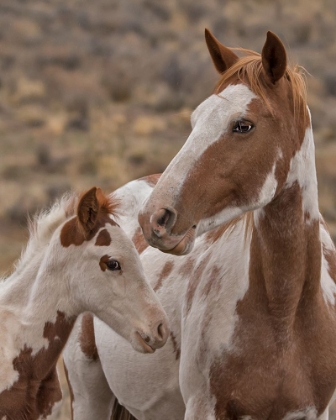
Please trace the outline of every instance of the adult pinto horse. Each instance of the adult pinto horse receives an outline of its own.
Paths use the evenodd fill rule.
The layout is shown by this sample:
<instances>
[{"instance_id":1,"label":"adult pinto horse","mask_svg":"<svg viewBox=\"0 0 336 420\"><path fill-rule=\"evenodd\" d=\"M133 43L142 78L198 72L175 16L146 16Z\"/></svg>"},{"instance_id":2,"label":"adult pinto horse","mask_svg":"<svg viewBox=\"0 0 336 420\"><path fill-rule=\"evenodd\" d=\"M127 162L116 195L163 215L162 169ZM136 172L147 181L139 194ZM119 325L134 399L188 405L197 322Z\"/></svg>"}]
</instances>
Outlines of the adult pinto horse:
<instances>
[{"instance_id":1,"label":"adult pinto horse","mask_svg":"<svg viewBox=\"0 0 336 420\"><path fill-rule=\"evenodd\" d=\"M145 181L135 181L116 192L127 203L121 224L138 246L144 268L169 317L171 330L170 342L150 358L137 354L120 338L99 322L95 322L95 337L100 360L96 365L79 353L75 337L67 357L71 371L70 381L74 390L74 419L96 418L94 403L85 408L92 416L82 417L75 415L99 384L106 394L109 388L123 406L139 420L202 420L219 419L270 420L327 419L329 405L336 387L336 316L335 309L336 251L319 211L312 128L305 96L305 84L299 69L288 68L285 48L277 36L269 32L261 55L247 50L241 58L206 31L207 45L216 68L222 74L215 93L202 103L192 114L192 131L184 146L170 164L148 197L150 188L145 189ZM135 219L135 213L145 200L139 219L146 240L165 254L144 246ZM83 377L95 368L96 380L83 385ZM77 333L86 329L82 324Z\"/></svg>"}]
</instances>

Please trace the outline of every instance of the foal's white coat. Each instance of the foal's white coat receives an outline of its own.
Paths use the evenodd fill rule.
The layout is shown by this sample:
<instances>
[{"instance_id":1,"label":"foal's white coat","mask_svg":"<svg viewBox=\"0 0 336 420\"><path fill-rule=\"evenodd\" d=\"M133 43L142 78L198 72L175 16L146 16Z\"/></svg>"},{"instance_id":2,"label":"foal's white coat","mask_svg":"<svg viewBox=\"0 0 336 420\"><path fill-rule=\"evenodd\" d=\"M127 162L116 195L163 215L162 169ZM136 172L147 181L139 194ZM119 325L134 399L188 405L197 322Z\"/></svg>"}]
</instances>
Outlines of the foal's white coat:
<instances>
[{"instance_id":1,"label":"foal's white coat","mask_svg":"<svg viewBox=\"0 0 336 420\"><path fill-rule=\"evenodd\" d=\"M53 207L50 212L39 217L32 227L30 240L26 250L12 275L0 283L0 361L0 418L11 420L49 418L57 401L42 401L42 405L47 405L46 411L40 413L38 397L39 387L55 367L59 355L71 330L76 317L84 311L90 310L129 340L138 351L148 351L149 345L154 349L162 346L166 338L166 317L156 296L147 284L139 258L133 244L109 215L105 221L100 221L101 204L95 195L97 189L91 189L79 202L77 210L79 214L77 222L74 212L68 212L75 198L65 199ZM86 214L91 224L86 232L88 238L76 243L71 243L73 235L80 235L86 228ZM107 264L106 255L109 260L115 259L122 269L111 271L102 264L102 257ZM73 222L74 229L66 236L69 243L64 244L65 226ZM58 325L62 325L59 336L52 329ZM32 390L37 385L36 396ZM104 237L105 241L99 241L98 237ZM158 335L157 328L162 324ZM91 229L96 228L96 233Z\"/></svg>"}]
</instances>

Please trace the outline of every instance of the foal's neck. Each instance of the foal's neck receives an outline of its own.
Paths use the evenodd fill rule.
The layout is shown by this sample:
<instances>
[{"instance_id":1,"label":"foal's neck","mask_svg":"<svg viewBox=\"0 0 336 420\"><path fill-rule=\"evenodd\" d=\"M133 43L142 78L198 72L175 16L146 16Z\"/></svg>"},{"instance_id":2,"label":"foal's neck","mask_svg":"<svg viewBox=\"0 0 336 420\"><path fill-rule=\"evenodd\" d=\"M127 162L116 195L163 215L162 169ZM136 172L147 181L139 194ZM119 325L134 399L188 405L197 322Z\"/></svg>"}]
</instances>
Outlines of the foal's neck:
<instances>
[{"instance_id":1,"label":"foal's neck","mask_svg":"<svg viewBox=\"0 0 336 420\"><path fill-rule=\"evenodd\" d=\"M299 304L302 299L314 299L320 293L321 247L319 236L319 216L313 139L311 129L308 129L301 148L293 158L287 181L284 188L275 199L257 214L251 248L251 261L258 261L258 267L252 267L251 275L263 282L270 311L284 326L283 319L287 318L289 323L293 322Z\"/></svg>"},{"instance_id":2,"label":"foal's neck","mask_svg":"<svg viewBox=\"0 0 336 420\"><path fill-rule=\"evenodd\" d=\"M43 372L48 370L57 360L70 334L76 317L74 313L69 311L69 303L68 292L66 288L66 278L61 274L57 277L41 262L36 260L25 269L14 273L1 284L0 305L0 315L3 323L2 340L0 347L8 347L9 343L12 350L10 355L7 353L11 359L20 361L22 357L27 365L29 359L34 367L36 359L40 359L39 371L43 377Z\"/></svg>"}]
</instances>

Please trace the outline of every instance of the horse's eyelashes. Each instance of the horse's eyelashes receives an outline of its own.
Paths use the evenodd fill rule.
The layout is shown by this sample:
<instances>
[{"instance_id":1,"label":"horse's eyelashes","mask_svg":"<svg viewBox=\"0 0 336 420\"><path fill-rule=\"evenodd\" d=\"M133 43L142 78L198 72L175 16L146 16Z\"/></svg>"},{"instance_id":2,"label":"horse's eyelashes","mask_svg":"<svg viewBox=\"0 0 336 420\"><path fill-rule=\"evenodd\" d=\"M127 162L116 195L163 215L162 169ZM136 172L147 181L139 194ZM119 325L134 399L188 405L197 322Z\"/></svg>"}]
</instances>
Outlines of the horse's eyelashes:
<instances>
[{"instance_id":1,"label":"horse's eyelashes","mask_svg":"<svg viewBox=\"0 0 336 420\"><path fill-rule=\"evenodd\" d=\"M253 128L254 127L252 123L251 122L239 120L235 122L233 127L232 130L233 132L238 133L244 134L250 132Z\"/></svg>"}]
</instances>

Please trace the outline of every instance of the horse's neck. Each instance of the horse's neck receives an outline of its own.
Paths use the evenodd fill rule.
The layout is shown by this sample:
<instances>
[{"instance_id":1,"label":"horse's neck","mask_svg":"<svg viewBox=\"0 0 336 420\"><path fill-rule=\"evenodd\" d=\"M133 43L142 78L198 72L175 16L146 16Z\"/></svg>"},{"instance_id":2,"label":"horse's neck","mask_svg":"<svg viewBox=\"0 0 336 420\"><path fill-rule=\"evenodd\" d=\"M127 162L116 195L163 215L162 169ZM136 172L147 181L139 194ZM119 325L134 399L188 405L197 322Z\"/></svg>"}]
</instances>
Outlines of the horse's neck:
<instances>
[{"instance_id":1,"label":"horse's neck","mask_svg":"<svg viewBox=\"0 0 336 420\"><path fill-rule=\"evenodd\" d=\"M274 200L260 211L255 212L255 226L251 244L251 264L250 273L251 281L255 283L263 282L268 301L269 308L279 320L285 317L289 319L294 316L303 293L305 299L313 299L320 296L321 258L320 227L317 192L317 187L311 129L306 136L301 149L293 159L289 175L285 187Z\"/></svg>"}]
</instances>

